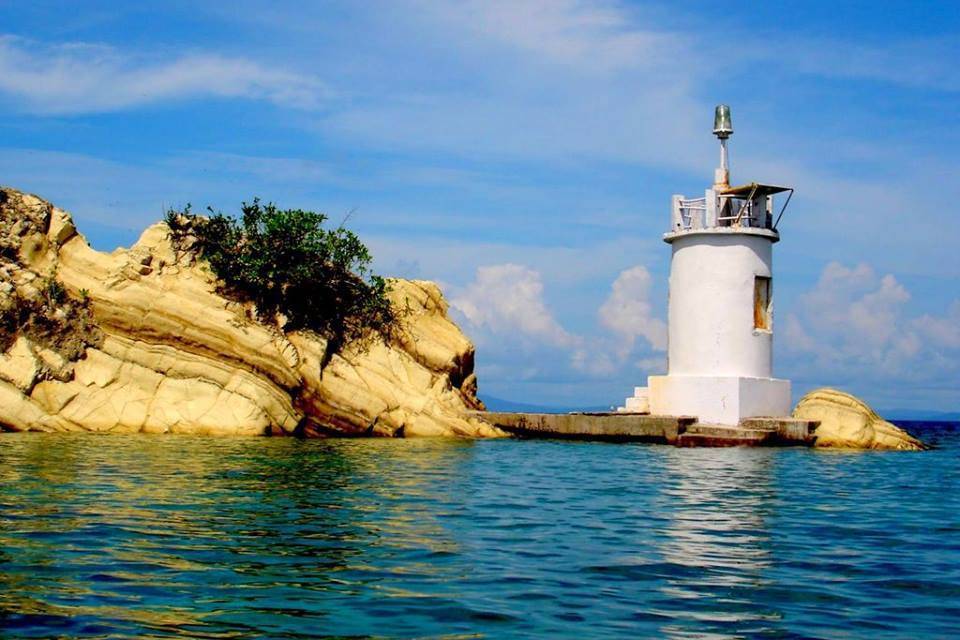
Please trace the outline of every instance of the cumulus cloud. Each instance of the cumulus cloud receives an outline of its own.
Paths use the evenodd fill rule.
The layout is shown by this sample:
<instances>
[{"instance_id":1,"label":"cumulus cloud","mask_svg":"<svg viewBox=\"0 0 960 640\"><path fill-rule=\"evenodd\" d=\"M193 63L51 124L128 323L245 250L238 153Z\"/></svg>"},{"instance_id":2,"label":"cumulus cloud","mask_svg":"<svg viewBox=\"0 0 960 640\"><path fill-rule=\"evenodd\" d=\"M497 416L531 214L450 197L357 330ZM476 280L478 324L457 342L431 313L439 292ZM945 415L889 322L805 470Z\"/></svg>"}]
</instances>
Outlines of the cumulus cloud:
<instances>
[{"instance_id":1,"label":"cumulus cloud","mask_svg":"<svg viewBox=\"0 0 960 640\"><path fill-rule=\"evenodd\" d=\"M161 60L128 54L109 46L83 43L48 45L13 36L2 36L0 40L0 92L21 99L34 113L67 114L108 112L167 100L206 97L243 98L268 101L288 107L315 108L328 93L323 84L315 78L262 65L248 59L203 53L188 53Z\"/></svg>"},{"instance_id":2,"label":"cumulus cloud","mask_svg":"<svg viewBox=\"0 0 960 640\"><path fill-rule=\"evenodd\" d=\"M572 345L576 339L559 325L543 300L543 286L540 273L515 263L478 267L474 281L452 299L451 304L464 315L470 324L493 333L511 337L520 336L539 342L562 347Z\"/></svg>"},{"instance_id":3,"label":"cumulus cloud","mask_svg":"<svg viewBox=\"0 0 960 640\"><path fill-rule=\"evenodd\" d=\"M851 269L837 262L831 262L825 267L815 288L801 298L801 303L807 311L808 321L817 330L842 338L845 342L880 349L890 346L897 335L901 312L904 304L910 300L910 295L891 273L879 278L872 268L864 262Z\"/></svg>"},{"instance_id":4,"label":"cumulus cloud","mask_svg":"<svg viewBox=\"0 0 960 640\"><path fill-rule=\"evenodd\" d=\"M522 371L522 361L531 358L531 349L537 350L536 359L549 365L528 373L530 378L541 374L553 377L587 375L595 378L608 377L622 372L633 373L639 368L645 370L662 369L662 357L655 354L666 349L666 327L663 321L655 317L649 300L651 276L645 267L637 266L622 271L612 283L609 295L597 312L598 324L607 331L602 335L583 335L566 330L546 306L540 272L514 263L480 267L473 282L452 296L451 305L465 320L468 332L477 334L488 359L503 364L513 361L514 371Z\"/></svg>"},{"instance_id":5,"label":"cumulus cloud","mask_svg":"<svg viewBox=\"0 0 960 640\"><path fill-rule=\"evenodd\" d=\"M777 339L786 352L779 369L801 386L833 384L857 391L873 388L873 397L890 398L910 397L941 403L957 393L955 380L960 370L960 299L953 302L944 314L910 314L911 293L892 274L878 274L870 264L846 265L834 261L825 266L816 284L798 299L793 312L784 318ZM650 301L652 277L643 265L622 270L611 284L609 294L596 312L598 331L575 333L567 330L546 305L540 272L525 266L509 263L478 268L474 281L452 295L452 305L461 316L468 334L480 333L482 375L531 384L572 385L574 381L631 380L641 375L665 370L666 326Z\"/></svg>"},{"instance_id":6,"label":"cumulus cloud","mask_svg":"<svg viewBox=\"0 0 960 640\"><path fill-rule=\"evenodd\" d=\"M632 364L633 368L650 371L663 369L663 357L651 356L649 351L664 352L667 346L667 328L663 320L654 317L650 301L651 275L645 267L638 265L622 271L612 283L610 293L597 312L599 324L612 335L598 336L583 340L581 346L573 353L572 362L575 369L596 376L608 376L624 370L625 365ZM645 344L638 345L638 338L643 338Z\"/></svg>"},{"instance_id":7,"label":"cumulus cloud","mask_svg":"<svg viewBox=\"0 0 960 640\"><path fill-rule=\"evenodd\" d=\"M816 285L799 299L796 312L787 317L784 331L786 352L794 357L806 356L806 365L793 365L798 370L818 371L820 375L914 383L957 372L957 357L944 357L944 351L960 348L960 301L954 302L945 316L927 315L911 317L909 313L910 292L891 274L879 275L865 262L851 268L837 262L830 262L824 269Z\"/></svg>"},{"instance_id":8,"label":"cumulus cloud","mask_svg":"<svg viewBox=\"0 0 960 640\"><path fill-rule=\"evenodd\" d=\"M621 340L621 350L624 354L632 351L637 337L643 337L655 351L665 351L667 346L667 328L665 322L652 316L652 309L649 299L651 284L650 272L644 266L635 266L621 272L613 283L610 295L599 310L598 314L602 325L616 334Z\"/></svg>"},{"instance_id":9,"label":"cumulus cloud","mask_svg":"<svg viewBox=\"0 0 960 640\"><path fill-rule=\"evenodd\" d=\"M916 331L934 344L940 345L947 349L960 349L960 298L951 304L946 315L942 317L933 316L928 314L923 315L915 319L912 324Z\"/></svg>"}]
</instances>

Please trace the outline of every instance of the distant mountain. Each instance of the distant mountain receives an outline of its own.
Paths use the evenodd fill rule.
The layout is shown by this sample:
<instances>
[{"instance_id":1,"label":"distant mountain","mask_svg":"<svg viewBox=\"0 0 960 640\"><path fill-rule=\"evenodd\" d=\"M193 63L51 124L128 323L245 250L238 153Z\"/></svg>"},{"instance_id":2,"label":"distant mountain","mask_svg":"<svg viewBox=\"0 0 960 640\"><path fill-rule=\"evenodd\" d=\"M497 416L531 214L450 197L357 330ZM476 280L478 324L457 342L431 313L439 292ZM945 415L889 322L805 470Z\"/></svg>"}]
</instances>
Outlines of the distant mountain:
<instances>
[{"instance_id":1,"label":"distant mountain","mask_svg":"<svg viewBox=\"0 0 960 640\"><path fill-rule=\"evenodd\" d=\"M882 417L888 420L923 421L960 421L960 412L942 412L908 409L891 409L876 412Z\"/></svg>"},{"instance_id":2,"label":"distant mountain","mask_svg":"<svg viewBox=\"0 0 960 640\"><path fill-rule=\"evenodd\" d=\"M582 412L594 412L611 411L611 406L556 406L532 404L517 402L485 395L479 397L490 411L528 413L559 413Z\"/></svg>"}]
</instances>

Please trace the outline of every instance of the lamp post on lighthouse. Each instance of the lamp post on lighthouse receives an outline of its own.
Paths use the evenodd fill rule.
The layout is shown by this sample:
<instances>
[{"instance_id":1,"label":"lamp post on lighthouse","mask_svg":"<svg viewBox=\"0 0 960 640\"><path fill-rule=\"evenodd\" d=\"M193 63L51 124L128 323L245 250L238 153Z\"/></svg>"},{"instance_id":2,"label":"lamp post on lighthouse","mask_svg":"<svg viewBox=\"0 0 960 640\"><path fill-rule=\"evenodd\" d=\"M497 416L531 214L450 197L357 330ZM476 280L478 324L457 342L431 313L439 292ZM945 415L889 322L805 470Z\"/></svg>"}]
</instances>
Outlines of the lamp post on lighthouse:
<instances>
[{"instance_id":1,"label":"lamp post on lighthouse","mask_svg":"<svg viewBox=\"0 0 960 640\"><path fill-rule=\"evenodd\" d=\"M774 196L786 193L792 196L793 188L751 182L740 186L730 186L727 142L733 132L730 108L724 104L716 107L714 131L721 143L720 165L715 172L714 183L700 199L673 195L670 230L663 238L672 247L668 309L668 374L648 377L648 389L637 388L635 397L627 400L626 410L637 409L647 395L650 414L695 416L705 423L736 425L746 418L788 416L791 408L790 381L772 377L773 315L773 278L772 245L780 240L774 206Z\"/></svg>"},{"instance_id":2,"label":"lamp post on lighthouse","mask_svg":"<svg viewBox=\"0 0 960 640\"><path fill-rule=\"evenodd\" d=\"M731 113L728 105L718 105L715 110L714 127L713 132L718 138L720 142L720 166L715 173L715 185L729 185L729 173L727 140L733 133Z\"/></svg>"}]
</instances>

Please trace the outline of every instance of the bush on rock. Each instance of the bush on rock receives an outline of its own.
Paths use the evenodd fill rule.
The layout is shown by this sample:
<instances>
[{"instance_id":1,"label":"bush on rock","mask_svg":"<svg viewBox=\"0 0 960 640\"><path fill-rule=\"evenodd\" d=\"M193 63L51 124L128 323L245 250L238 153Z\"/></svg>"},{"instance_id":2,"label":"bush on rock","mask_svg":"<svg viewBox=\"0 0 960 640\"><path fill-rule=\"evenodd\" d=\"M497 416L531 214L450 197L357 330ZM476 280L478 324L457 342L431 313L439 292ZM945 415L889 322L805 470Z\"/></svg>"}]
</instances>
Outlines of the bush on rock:
<instances>
[{"instance_id":1,"label":"bush on rock","mask_svg":"<svg viewBox=\"0 0 960 640\"><path fill-rule=\"evenodd\" d=\"M285 329L304 329L314 331L328 340L331 354L339 351L343 345L378 334L388 338L396 326L397 316L387 297L389 286L385 279L370 272L371 254L353 232L340 226L332 229L323 228L327 218L324 214L298 209L281 209L254 199L252 203L243 203L240 220L211 210L209 216L196 215L189 208L168 211L166 217L175 248L180 251L191 251L207 261L215 274L223 283L224 293L235 299L252 302L261 320L272 321L282 314Z\"/></svg>"}]
</instances>

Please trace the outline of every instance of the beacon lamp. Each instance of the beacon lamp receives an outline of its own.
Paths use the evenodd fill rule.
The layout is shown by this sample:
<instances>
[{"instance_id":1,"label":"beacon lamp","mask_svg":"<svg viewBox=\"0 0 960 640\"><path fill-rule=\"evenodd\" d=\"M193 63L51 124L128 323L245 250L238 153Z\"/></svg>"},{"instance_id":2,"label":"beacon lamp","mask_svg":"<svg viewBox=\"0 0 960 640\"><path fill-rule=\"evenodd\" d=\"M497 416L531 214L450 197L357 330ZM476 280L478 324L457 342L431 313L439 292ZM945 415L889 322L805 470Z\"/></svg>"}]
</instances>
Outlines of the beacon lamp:
<instances>
[{"instance_id":1,"label":"beacon lamp","mask_svg":"<svg viewBox=\"0 0 960 640\"><path fill-rule=\"evenodd\" d=\"M721 152L720 159L720 166L715 175L715 185L719 187L725 187L730 185L728 162L727 140L733 133L731 113L729 105L716 105L713 132L720 141Z\"/></svg>"},{"instance_id":2,"label":"beacon lamp","mask_svg":"<svg viewBox=\"0 0 960 640\"><path fill-rule=\"evenodd\" d=\"M722 140L730 137L733 132L730 106L721 104L716 106L715 113L713 133Z\"/></svg>"}]
</instances>

